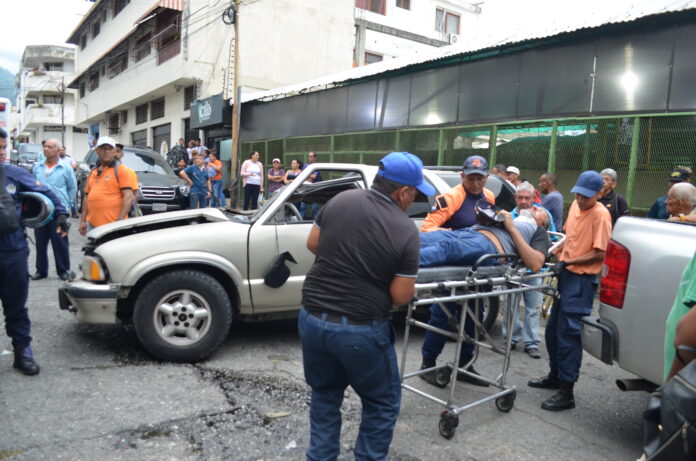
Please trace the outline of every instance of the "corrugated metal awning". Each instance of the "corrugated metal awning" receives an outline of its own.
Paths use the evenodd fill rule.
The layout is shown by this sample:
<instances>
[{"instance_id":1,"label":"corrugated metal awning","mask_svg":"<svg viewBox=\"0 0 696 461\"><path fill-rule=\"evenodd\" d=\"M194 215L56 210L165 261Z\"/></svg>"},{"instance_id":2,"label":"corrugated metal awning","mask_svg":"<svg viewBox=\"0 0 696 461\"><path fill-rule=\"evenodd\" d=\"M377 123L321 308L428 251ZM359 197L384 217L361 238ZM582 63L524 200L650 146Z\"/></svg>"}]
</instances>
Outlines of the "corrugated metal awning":
<instances>
[{"instance_id":1,"label":"corrugated metal awning","mask_svg":"<svg viewBox=\"0 0 696 461\"><path fill-rule=\"evenodd\" d=\"M143 21L143 20L147 18L158 8L165 8L180 11L184 11L184 0L157 0L148 10L135 21L136 25Z\"/></svg>"}]
</instances>

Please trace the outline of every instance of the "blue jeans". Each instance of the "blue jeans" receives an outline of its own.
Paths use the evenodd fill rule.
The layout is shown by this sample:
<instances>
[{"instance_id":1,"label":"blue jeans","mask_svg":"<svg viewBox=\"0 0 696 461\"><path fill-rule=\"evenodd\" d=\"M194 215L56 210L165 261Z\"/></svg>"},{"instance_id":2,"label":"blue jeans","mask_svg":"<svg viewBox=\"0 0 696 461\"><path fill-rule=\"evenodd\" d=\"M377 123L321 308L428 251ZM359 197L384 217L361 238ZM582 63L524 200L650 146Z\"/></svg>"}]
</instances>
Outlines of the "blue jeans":
<instances>
[{"instance_id":1,"label":"blue jeans","mask_svg":"<svg viewBox=\"0 0 696 461\"><path fill-rule=\"evenodd\" d=\"M540 341L539 331L540 321L540 309L543 299L543 293L539 291L522 292L525 312L524 327L524 337L523 334L523 324L520 315L520 309L516 311L513 323L512 343L516 345L522 338L524 341L524 348L538 348ZM506 304L505 306L502 330L503 336L506 337L507 333L506 328L509 311ZM523 283L532 286L537 286L542 284L542 278L535 278Z\"/></svg>"},{"instance_id":2,"label":"blue jeans","mask_svg":"<svg viewBox=\"0 0 696 461\"><path fill-rule=\"evenodd\" d=\"M34 230L36 245L36 269L38 273L44 276L48 275L48 268L49 264L47 251L49 241L51 242L58 276L70 270L69 245L68 236L63 237L56 232L57 228L54 220L43 226Z\"/></svg>"},{"instance_id":3,"label":"blue jeans","mask_svg":"<svg viewBox=\"0 0 696 461\"><path fill-rule=\"evenodd\" d=\"M558 290L561 298L555 302L546 325L545 338L551 372L564 382L574 382L578 380L583 350L581 338L581 318L592 313L592 305L597 284L597 275L576 274L564 269L558 277Z\"/></svg>"},{"instance_id":4,"label":"blue jeans","mask_svg":"<svg viewBox=\"0 0 696 461\"><path fill-rule=\"evenodd\" d=\"M211 180L212 190L211 200L212 206L217 207L222 207L226 206L226 199L223 192L223 187L222 178L217 180Z\"/></svg>"},{"instance_id":5,"label":"blue jeans","mask_svg":"<svg viewBox=\"0 0 696 461\"><path fill-rule=\"evenodd\" d=\"M477 231L467 228L453 231L436 231L419 234L420 240L420 267L427 267L443 265L473 265L483 254L497 254L498 252L494 244L486 237ZM496 263L495 259L486 260L484 265L490 265Z\"/></svg>"},{"instance_id":6,"label":"blue jeans","mask_svg":"<svg viewBox=\"0 0 696 461\"><path fill-rule=\"evenodd\" d=\"M298 330L302 345L305 379L312 389L310 409L310 441L306 454L308 460L336 460L340 450L341 413L340 409L346 388L350 385L360 397L362 402L362 414L360 427L354 450L355 460L386 460L400 408L401 389L394 343L394 332L389 320L373 321L371 325L348 325L344 316L342 323L335 323L309 314L307 310L301 309L298 320Z\"/></svg>"},{"instance_id":7,"label":"blue jeans","mask_svg":"<svg viewBox=\"0 0 696 461\"><path fill-rule=\"evenodd\" d=\"M312 204L308 204L304 202L301 202L299 211L303 218L304 218L306 211L308 207L312 209L312 211L311 220L314 221L319 211L319 204L316 203Z\"/></svg>"},{"instance_id":8,"label":"blue jeans","mask_svg":"<svg viewBox=\"0 0 696 461\"><path fill-rule=\"evenodd\" d=\"M193 209L199 208L203 208L207 207L208 200L207 197L207 193L202 193L191 191L189 196L190 202L190 208Z\"/></svg>"}]
</instances>

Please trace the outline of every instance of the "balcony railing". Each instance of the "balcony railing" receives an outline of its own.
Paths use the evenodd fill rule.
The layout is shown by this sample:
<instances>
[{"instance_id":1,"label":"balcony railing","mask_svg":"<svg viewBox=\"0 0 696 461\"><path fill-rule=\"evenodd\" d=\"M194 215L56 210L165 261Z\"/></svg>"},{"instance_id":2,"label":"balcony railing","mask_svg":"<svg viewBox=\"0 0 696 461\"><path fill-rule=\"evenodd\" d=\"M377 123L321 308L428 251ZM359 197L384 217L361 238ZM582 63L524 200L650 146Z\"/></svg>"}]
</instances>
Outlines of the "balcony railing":
<instances>
[{"instance_id":1,"label":"balcony railing","mask_svg":"<svg viewBox=\"0 0 696 461\"><path fill-rule=\"evenodd\" d=\"M158 52L158 65L172 58L180 53L181 49L181 40L177 39L176 41L173 41L163 46Z\"/></svg>"}]
</instances>

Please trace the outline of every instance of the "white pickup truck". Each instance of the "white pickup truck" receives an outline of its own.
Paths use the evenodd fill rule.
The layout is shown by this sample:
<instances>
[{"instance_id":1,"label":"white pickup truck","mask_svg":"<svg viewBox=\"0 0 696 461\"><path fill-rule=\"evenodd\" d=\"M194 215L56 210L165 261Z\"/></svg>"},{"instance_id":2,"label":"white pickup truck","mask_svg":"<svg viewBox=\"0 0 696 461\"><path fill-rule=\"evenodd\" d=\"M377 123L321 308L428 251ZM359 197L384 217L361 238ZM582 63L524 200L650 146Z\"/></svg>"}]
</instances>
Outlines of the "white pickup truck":
<instances>
[{"instance_id":1,"label":"white pickup truck","mask_svg":"<svg viewBox=\"0 0 696 461\"><path fill-rule=\"evenodd\" d=\"M618 220L606 253L600 287L600 302L598 316L588 316L583 319L582 339L584 350L608 364L616 363L623 369L642 378L616 380L621 390L650 390L663 382L663 349L666 320L674 300L682 272L696 251L696 225L632 217L625 217Z\"/></svg>"}]
</instances>

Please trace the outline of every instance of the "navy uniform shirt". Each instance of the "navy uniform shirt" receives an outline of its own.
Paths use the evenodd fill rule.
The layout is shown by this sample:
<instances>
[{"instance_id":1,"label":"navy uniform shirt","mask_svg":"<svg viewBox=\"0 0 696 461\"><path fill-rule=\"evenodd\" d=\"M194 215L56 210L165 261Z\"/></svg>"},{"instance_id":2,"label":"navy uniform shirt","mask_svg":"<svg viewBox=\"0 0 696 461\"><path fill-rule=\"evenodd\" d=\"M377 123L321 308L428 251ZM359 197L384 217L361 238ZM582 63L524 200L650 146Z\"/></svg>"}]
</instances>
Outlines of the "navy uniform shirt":
<instances>
[{"instance_id":1,"label":"navy uniform shirt","mask_svg":"<svg viewBox=\"0 0 696 461\"><path fill-rule=\"evenodd\" d=\"M61 203L59 198L46 186L38 183L32 175L25 169L10 165L5 165L6 178L6 182L5 186L6 190L14 199L18 215L21 217L21 201L19 195L20 192L37 192L46 195L53 203L55 207L54 217L61 214L68 215L66 210ZM27 247L24 229L20 229L10 234L0 236L0 252L12 252L22 250Z\"/></svg>"}]
</instances>

